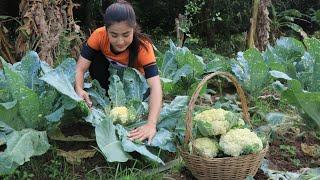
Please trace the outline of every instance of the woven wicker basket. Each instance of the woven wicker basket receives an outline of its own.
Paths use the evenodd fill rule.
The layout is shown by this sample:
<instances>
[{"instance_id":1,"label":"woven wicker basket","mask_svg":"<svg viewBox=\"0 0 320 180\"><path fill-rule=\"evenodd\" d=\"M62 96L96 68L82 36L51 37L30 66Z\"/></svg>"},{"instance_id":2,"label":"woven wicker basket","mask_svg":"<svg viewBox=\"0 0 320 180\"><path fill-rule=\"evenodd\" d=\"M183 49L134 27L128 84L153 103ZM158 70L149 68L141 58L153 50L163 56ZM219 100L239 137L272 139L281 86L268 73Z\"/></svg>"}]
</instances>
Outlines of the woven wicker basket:
<instances>
[{"instance_id":1,"label":"woven wicker basket","mask_svg":"<svg viewBox=\"0 0 320 180\"><path fill-rule=\"evenodd\" d=\"M186 164L186 166L197 179L214 179L225 180L244 179L248 176L254 176L259 168L264 157L267 151L267 147L258 153L254 154L245 155L236 157L214 158L204 158L197 155L191 154L187 150L182 147L179 147L180 153ZM210 79L216 76L224 77L231 81L236 88L237 92L240 97L244 120L250 125L250 119L246 99L243 91L236 79L230 74L225 72L215 72L217 73L212 73L203 78L203 79L199 84L190 101L188 106L188 110L186 116L186 132L184 142L186 146L192 140L192 112L194 108L195 102L199 95L199 93L205 83Z\"/></svg>"}]
</instances>

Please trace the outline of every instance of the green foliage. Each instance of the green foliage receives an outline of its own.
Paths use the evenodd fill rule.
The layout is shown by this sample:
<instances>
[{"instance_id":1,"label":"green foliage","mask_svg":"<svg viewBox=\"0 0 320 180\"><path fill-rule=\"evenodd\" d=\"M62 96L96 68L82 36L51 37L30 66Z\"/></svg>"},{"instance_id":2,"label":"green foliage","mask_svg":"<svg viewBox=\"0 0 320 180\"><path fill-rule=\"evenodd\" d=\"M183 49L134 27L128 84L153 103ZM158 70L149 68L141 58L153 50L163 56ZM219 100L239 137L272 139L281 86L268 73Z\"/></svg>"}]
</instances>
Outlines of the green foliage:
<instances>
[{"instance_id":1,"label":"green foliage","mask_svg":"<svg viewBox=\"0 0 320 180\"><path fill-rule=\"evenodd\" d=\"M29 129L25 129L21 131L14 131L11 133L6 135L7 141L6 143L7 147L3 153L1 153L0 160L1 166L0 171L0 175L11 173L15 169L20 165L21 165L27 161L29 161L31 156L36 156L44 154L49 148L49 144L47 138L46 132L42 131L42 132Z\"/></svg>"},{"instance_id":2,"label":"green foliage","mask_svg":"<svg viewBox=\"0 0 320 180\"><path fill-rule=\"evenodd\" d=\"M284 29L284 28L288 28L296 32L296 33L300 33L304 31L303 30L301 26L296 23L297 20L303 21L307 21L307 15L306 15L302 13L298 10L294 9L288 9L277 13L275 8L276 7L272 6L272 15L271 28L271 32L277 33L279 34L273 34L274 38L278 38Z\"/></svg>"},{"instance_id":3,"label":"green foliage","mask_svg":"<svg viewBox=\"0 0 320 180\"><path fill-rule=\"evenodd\" d=\"M32 156L43 154L49 148L43 148L49 146L45 131L40 132L44 134L36 136L30 133L23 135L25 145L19 142L19 146L15 146L13 151L12 146L16 140L9 137L21 132L16 129L24 131L35 131L27 128L44 128L49 131L54 131L59 124L69 124L76 123L81 116L95 127L96 140L101 152L109 162L125 162L132 157L127 153L136 151L159 163L164 163L159 157L148 150L147 146L158 148L173 152L177 151L173 143L175 135L167 130L166 125L159 128L150 145L143 144L136 144L127 138L127 134L130 128L139 126L147 122L142 118L148 110L148 106L144 100L144 95L148 87L147 83L143 76L136 70L129 68L120 70L114 69L110 69L111 75L109 93L110 100L105 98L105 93L96 81L89 83L85 83L85 87L88 91L94 103L94 107L90 110L85 102L78 96L74 89L75 63L74 59L66 59L57 67L53 69L43 62L41 62L35 52L32 52L21 61L12 67L2 60L4 67L4 71L1 71L0 78L1 92L10 92L10 96L1 97L0 106L0 113L2 113L0 119L0 139L1 145L7 145L5 151L0 162L3 169L0 168L0 174L6 174L11 172L17 167L27 161ZM108 113L111 108L120 105L126 106L135 113L135 123L130 127L126 127L119 125L115 126L111 120ZM162 120L175 117L181 119L181 110L185 108L187 103L187 97L179 97L180 102L176 104L168 104L164 106L164 112L161 112ZM23 148L28 148L27 154L13 154ZM45 107L40 110L29 109L41 106L51 106L51 108ZM27 147L30 143L28 138L32 138L34 147ZM30 125L31 120L40 120L44 123L37 122ZM38 117L25 121L24 116L29 117ZM19 157L19 160L12 159L12 157ZM23 107L28 110L24 114ZM27 105L23 102L28 100ZM28 98L29 93L32 98ZM67 122L62 120L67 118ZM8 131L4 131L7 127ZM10 162L11 159L14 163Z\"/></svg>"},{"instance_id":4,"label":"green foliage","mask_svg":"<svg viewBox=\"0 0 320 180\"><path fill-rule=\"evenodd\" d=\"M296 155L297 150L295 146L285 145L280 145L280 150L285 151L286 154L287 152L290 157L295 157Z\"/></svg>"},{"instance_id":5,"label":"green foliage","mask_svg":"<svg viewBox=\"0 0 320 180\"><path fill-rule=\"evenodd\" d=\"M269 70L267 65L264 61L262 56L258 50L254 49L249 49L243 53L241 52L238 53L237 61L233 61L231 67L232 65L232 70L233 72L243 85L244 89L248 91L253 97L257 97L266 86L270 79L270 75L269 77L268 70Z\"/></svg>"},{"instance_id":6,"label":"green foliage","mask_svg":"<svg viewBox=\"0 0 320 180\"><path fill-rule=\"evenodd\" d=\"M316 24L320 25L320 9L317 10L311 9L311 19L312 21L318 23Z\"/></svg>"},{"instance_id":7,"label":"green foliage","mask_svg":"<svg viewBox=\"0 0 320 180\"><path fill-rule=\"evenodd\" d=\"M90 114L90 110L88 106L84 100L82 100L78 102L78 105L77 103L79 110L80 108L80 113L83 113L79 116L86 117Z\"/></svg>"},{"instance_id":8,"label":"green foliage","mask_svg":"<svg viewBox=\"0 0 320 180\"><path fill-rule=\"evenodd\" d=\"M305 86L308 91L315 92L320 92L320 46L320 40L314 38L310 39L306 39L305 38L304 43L310 56L305 56L306 59L309 58L311 59L305 61L308 61L304 63L306 66L305 71L309 72L304 76L302 77L309 77L308 80L306 80L307 78L301 80L301 82L305 82L306 81L310 83L306 84L305 85Z\"/></svg>"},{"instance_id":9,"label":"green foliage","mask_svg":"<svg viewBox=\"0 0 320 180\"><path fill-rule=\"evenodd\" d=\"M302 116L310 127L318 129L320 128L320 92L304 92L302 89L300 82L296 80L291 80L293 81L289 81L287 90L283 91L282 95L284 99L285 99L291 104L297 107L300 111Z\"/></svg>"},{"instance_id":10,"label":"green foliage","mask_svg":"<svg viewBox=\"0 0 320 180\"><path fill-rule=\"evenodd\" d=\"M83 35L78 32L72 32L68 30L65 30L60 34L58 46L56 49L55 54L56 52L55 58L54 65L57 66L63 62L65 60L69 58L67 57L71 57L78 58L73 56L77 55L76 54L77 48L81 45L82 41L81 39ZM80 26L79 29L80 31Z\"/></svg>"},{"instance_id":11,"label":"green foliage","mask_svg":"<svg viewBox=\"0 0 320 180\"><path fill-rule=\"evenodd\" d=\"M273 83L274 88L282 92L282 98L299 109L302 115L308 123L311 123L313 128L320 127L319 102L319 85L320 77L319 73L320 51L320 41L314 38L306 38L303 43L293 38L284 38L278 39L274 47L268 46L265 52L261 53L254 49L250 49L243 53L238 53L237 62L233 62L232 66L232 70L247 92L248 91L253 97L257 98L270 83L271 76L276 79L287 80L288 82L288 88L279 81Z\"/></svg>"},{"instance_id":12,"label":"green foliage","mask_svg":"<svg viewBox=\"0 0 320 180\"><path fill-rule=\"evenodd\" d=\"M113 107L124 106L126 103L126 95L125 95L123 83L121 82L119 76L115 75L114 74L111 78L110 84L109 88L108 93L110 96L110 97Z\"/></svg>"},{"instance_id":13,"label":"green foliage","mask_svg":"<svg viewBox=\"0 0 320 180\"><path fill-rule=\"evenodd\" d=\"M168 50L162 58L158 59L157 64L159 68L161 80L162 80L164 93L165 95L169 94L174 95L190 95L194 92L195 88L196 88L194 84L196 84L200 81L199 77L205 72L205 65L201 57L195 55L185 47L181 48L175 46L171 40L170 45L170 50ZM184 88L186 87L193 87L191 88Z\"/></svg>"},{"instance_id":14,"label":"green foliage","mask_svg":"<svg viewBox=\"0 0 320 180\"><path fill-rule=\"evenodd\" d=\"M106 158L107 161L112 162L116 161L119 162L126 162L130 157L127 152L131 152L135 151L149 158L150 159L159 163L164 163L158 156L153 154L147 147L150 146L173 152L177 151L173 143L174 136L173 133L168 131L169 127L167 126L157 126L158 130L150 145L145 144L145 142L139 143L135 143L128 139L127 134L130 129L144 124L147 122L142 118L147 113L148 107L143 96L148 87L146 81L139 72L130 68L122 69L118 69L110 67L109 71L113 75L109 78L110 86L108 93L110 98L110 104L103 109L99 109L98 106L92 108L92 112L89 116L85 118L86 121L92 123L96 129L96 138L102 153ZM130 124L122 125L112 121L110 115L112 109L120 106L124 107L133 112L135 117L134 119ZM166 118L167 115L173 118L178 116L172 114L177 112L175 111L168 111L168 107L180 111L185 108L187 101L183 99L183 107L180 103L171 105L165 105L160 114L160 119ZM108 147L112 145L112 148Z\"/></svg>"},{"instance_id":15,"label":"green foliage","mask_svg":"<svg viewBox=\"0 0 320 180\"><path fill-rule=\"evenodd\" d=\"M39 124L39 108L40 104L39 98L37 94L33 91L30 88L26 87L24 79L15 72L14 71L10 69L9 65L2 59L2 63L4 66L4 70L6 78L8 83L8 87L11 95L14 100L15 98L18 102L18 105L20 112L21 115L24 120L27 127L34 128ZM38 112L38 113L30 113L32 112Z\"/></svg>"},{"instance_id":16,"label":"green foliage","mask_svg":"<svg viewBox=\"0 0 320 180\"><path fill-rule=\"evenodd\" d=\"M316 128L320 127L319 111L320 113L319 104L320 100L319 89L319 83L320 78L319 73L319 66L320 58L319 49L320 45L319 40L313 38L311 39L305 39L304 42L306 46L306 50L302 49L304 47L299 43L295 43L288 47L293 50L292 54L297 51L296 55L291 55L291 59L287 58L285 62L291 62L295 71L288 71L291 72L291 77L296 79L288 79L288 87L282 90L282 97L289 103L297 107L301 114L311 127ZM289 48L286 50L289 51ZM310 92L303 91L305 90ZM293 66L295 64L297 66Z\"/></svg>"},{"instance_id":17,"label":"green foliage","mask_svg":"<svg viewBox=\"0 0 320 180\"><path fill-rule=\"evenodd\" d=\"M131 159L130 155L125 152L122 147L121 143L118 139L115 133L115 128L112 123L112 120L108 117L104 117L100 123L100 124L96 125L95 131L97 143L106 159L110 162L126 162L130 157Z\"/></svg>"}]
</instances>

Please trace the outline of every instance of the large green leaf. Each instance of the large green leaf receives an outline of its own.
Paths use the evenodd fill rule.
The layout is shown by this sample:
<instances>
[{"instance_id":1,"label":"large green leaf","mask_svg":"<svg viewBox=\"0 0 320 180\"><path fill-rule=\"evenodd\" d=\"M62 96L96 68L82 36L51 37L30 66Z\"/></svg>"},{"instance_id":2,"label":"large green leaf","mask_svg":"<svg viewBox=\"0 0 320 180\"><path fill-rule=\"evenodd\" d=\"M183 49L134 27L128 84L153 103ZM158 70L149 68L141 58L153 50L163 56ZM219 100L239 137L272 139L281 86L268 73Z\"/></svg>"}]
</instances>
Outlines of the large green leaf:
<instances>
[{"instance_id":1,"label":"large green leaf","mask_svg":"<svg viewBox=\"0 0 320 180\"><path fill-rule=\"evenodd\" d=\"M176 55L176 62L178 63L178 67L180 68L186 65L189 65L191 68L194 76L199 76L203 74L204 73L205 65L203 62L202 58L193 54L192 52L188 50L189 51L178 51Z\"/></svg>"},{"instance_id":2,"label":"large green leaf","mask_svg":"<svg viewBox=\"0 0 320 180\"><path fill-rule=\"evenodd\" d=\"M102 88L97 80L93 80L92 82L92 86L86 91L89 93L90 97L94 104L94 106L101 106L103 109L107 107L110 103L108 97L107 98L105 89Z\"/></svg>"},{"instance_id":3,"label":"large green leaf","mask_svg":"<svg viewBox=\"0 0 320 180\"><path fill-rule=\"evenodd\" d=\"M30 157L44 154L49 149L49 145L47 137L46 132L42 131L36 131L32 129L25 129L21 131L14 131L7 135L7 147L3 153L1 153L0 160L0 174L6 174L11 172L19 165L21 165L30 160Z\"/></svg>"},{"instance_id":4,"label":"large green leaf","mask_svg":"<svg viewBox=\"0 0 320 180\"><path fill-rule=\"evenodd\" d=\"M148 85L145 78L136 70L132 68L127 68L124 72L123 79L123 83L125 92L127 99L127 101L134 100L143 100L143 96L146 92L148 88Z\"/></svg>"},{"instance_id":5,"label":"large green leaf","mask_svg":"<svg viewBox=\"0 0 320 180\"><path fill-rule=\"evenodd\" d=\"M171 104L164 104L162 110L161 108L160 117L160 125L159 123L158 127L163 127L167 129L172 129L170 128L175 127L177 119L182 118L186 109L189 99L189 97L187 96L176 96L174 100L169 103Z\"/></svg>"},{"instance_id":6,"label":"large green leaf","mask_svg":"<svg viewBox=\"0 0 320 180\"><path fill-rule=\"evenodd\" d=\"M249 65L250 77L250 83L245 86L248 86L252 93L256 93L255 90L258 90L262 88L267 84L268 76L268 68L261 55L259 51L255 49L250 49L244 52L244 58L248 61Z\"/></svg>"},{"instance_id":7,"label":"large green leaf","mask_svg":"<svg viewBox=\"0 0 320 180\"><path fill-rule=\"evenodd\" d=\"M13 99L18 101L19 111L19 113L23 119L26 125L26 127L31 128L36 128L40 126L42 126L41 121L40 105L40 101L38 95L32 90L25 86L25 82L23 78L17 73L13 71L8 63L7 63L0 57L3 65L5 77L6 77L6 81L9 87L9 90L13 98Z\"/></svg>"},{"instance_id":8,"label":"large green leaf","mask_svg":"<svg viewBox=\"0 0 320 180\"><path fill-rule=\"evenodd\" d=\"M175 57L175 54L173 52L167 51L164 56L163 59L158 62L157 60L157 64L159 67L160 76L163 77L170 79L171 79L176 71L177 71L178 67Z\"/></svg>"},{"instance_id":9,"label":"large green leaf","mask_svg":"<svg viewBox=\"0 0 320 180\"><path fill-rule=\"evenodd\" d=\"M157 132L155 136L153 138L151 142L151 146L160 148L161 149L171 152L176 152L176 147L173 142L174 142L173 139L174 141L173 133L163 128L160 128Z\"/></svg>"},{"instance_id":10,"label":"large green leaf","mask_svg":"<svg viewBox=\"0 0 320 180\"><path fill-rule=\"evenodd\" d=\"M124 151L129 152L133 152L135 151L157 162L164 164L164 162L157 156L153 154L148 150L144 144L139 144L135 143L128 139L128 133L127 131L122 125L118 124L116 125L117 133L118 133L121 140L122 148L123 146Z\"/></svg>"},{"instance_id":11,"label":"large green leaf","mask_svg":"<svg viewBox=\"0 0 320 180\"><path fill-rule=\"evenodd\" d=\"M302 88L300 82L296 80L291 80L293 81L289 81L288 88L287 90L282 93L282 97L288 101L291 104L297 107L300 111L307 122L312 122L313 126L318 128L316 129L320 129L320 92L308 92L302 91ZM309 123L311 127L311 123Z\"/></svg>"},{"instance_id":12,"label":"large green leaf","mask_svg":"<svg viewBox=\"0 0 320 180\"><path fill-rule=\"evenodd\" d=\"M269 44L264 52L262 54L263 58L270 69L270 70L274 70L283 72L287 72L287 68L285 64L285 63L282 62L282 60L278 60L277 56L273 52L273 46L272 48Z\"/></svg>"},{"instance_id":13,"label":"large green leaf","mask_svg":"<svg viewBox=\"0 0 320 180\"><path fill-rule=\"evenodd\" d=\"M161 111L160 116L160 121L157 126L157 129L165 128L171 132L175 132L173 133L181 140L183 139L185 131L185 116L187 105L189 101L189 97L187 96L178 96L169 104L164 104L164 106Z\"/></svg>"},{"instance_id":14,"label":"large green leaf","mask_svg":"<svg viewBox=\"0 0 320 180\"><path fill-rule=\"evenodd\" d=\"M8 125L12 128L16 130L21 130L27 127L26 126L26 125L22 118L19 116L18 109L17 101L15 100L11 102L1 103L0 104L0 111L1 117L0 115L0 120Z\"/></svg>"},{"instance_id":15,"label":"large green leaf","mask_svg":"<svg viewBox=\"0 0 320 180\"><path fill-rule=\"evenodd\" d=\"M128 154L124 151L120 141L118 139L115 132L115 128L113 124L111 119L107 117L105 117L100 123L96 125L95 129L96 139L98 145L101 151L106 158L108 162L125 162L132 157Z\"/></svg>"},{"instance_id":16,"label":"large green leaf","mask_svg":"<svg viewBox=\"0 0 320 180\"><path fill-rule=\"evenodd\" d=\"M267 85L269 78L268 67L266 63L264 61L259 51L255 49L249 49L243 53L241 52L238 53L237 61L232 64L232 70L233 72L243 85L246 90L250 92L253 96L257 96L261 91Z\"/></svg>"},{"instance_id":17,"label":"large green leaf","mask_svg":"<svg viewBox=\"0 0 320 180\"><path fill-rule=\"evenodd\" d=\"M87 116L90 112L89 108L83 100L76 93L73 85L75 80L75 60L70 58L65 60L64 60L58 67L52 70L47 70L47 74L46 72L40 79L44 81L53 87L62 94L70 98L74 101L77 102L77 110L79 111L78 116L83 116L83 117ZM64 104L62 105L67 109L68 109Z\"/></svg>"},{"instance_id":18,"label":"large green leaf","mask_svg":"<svg viewBox=\"0 0 320 180\"><path fill-rule=\"evenodd\" d=\"M121 81L119 76L115 75L112 75L110 83L108 93L111 100L111 102L114 107L123 106L126 104L126 97L123 84Z\"/></svg>"},{"instance_id":19,"label":"large green leaf","mask_svg":"<svg viewBox=\"0 0 320 180\"><path fill-rule=\"evenodd\" d=\"M312 38L310 39L306 39L305 38L304 43L306 46L308 51L313 59L313 66L310 83L310 88L309 86L310 91L314 92L316 91L320 92L320 42L318 39Z\"/></svg>"},{"instance_id":20,"label":"large green leaf","mask_svg":"<svg viewBox=\"0 0 320 180\"><path fill-rule=\"evenodd\" d=\"M274 47L273 52L278 59L279 60L283 62L286 62L291 63L300 58L304 53L305 49L303 43L293 38L287 37L282 37L276 41L276 45Z\"/></svg>"},{"instance_id":21,"label":"large green leaf","mask_svg":"<svg viewBox=\"0 0 320 180\"><path fill-rule=\"evenodd\" d=\"M206 73L214 72L219 71L228 71L230 70L230 66L229 59L228 59L224 57L219 55L215 55L215 57L209 61L206 65Z\"/></svg>"},{"instance_id":22,"label":"large green leaf","mask_svg":"<svg viewBox=\"0 0 320 180\"><path fill-rule=\"evenodd\" d=\"M63 94L69 97L78 102L82 100L77 94L74 89L73 85L75 76L75 63L74 59L67 59L61 63L58 67L53 70L50 71L43 75L40 79L44 81L52 86L58 91Z\"/></svg>"},{"instance_id":23,"label":"large green leaf","mask_svg":"<svg viewBox=\"0 0 320 180\"><path fill-rule=\"evenodd\" d=\"M104 110L98 109L100 108L93 107L91 113L89 114L90 115L84 118L85 120L86 121L90 123L94 126L96 126L102 122L100 121L103 121L104 120L106 115Z\"/></svg>"},{"instance_id":24,"label":"large green leaf","mask_svg":"<svg viewBox=\"0 0 320 180\"><path fill-rule=\"evenodd\" d=\"M315 59L311 56L309 52L306 51L304 55L301 57L301 61L299 61L296 65L297 72L296 79L298 79L306 90L310 91L314 91L311 89L314 89L315 85L314 82L314 74L316 74L319 72L314 72L315 63Z\"/></svg>"},{"instance_id":25,"label":"large green leaf","mask_svg":"<svg viewBox=\"0 0 320 180\"><path fill-rule=\"evenodd\" d=\"M11 96L8 88L5 82L5 79L3 79L3 82L2 79L0 77L0 102L6 102L11 101ZM1 80L2 82L4 83L2 84L1 84Z\"/></svg>"},{"instance_id":26,"label":"large green leaf","mask_svg":"<svg viewBox=\"0 0 320 180\"><path fill-rule=\"evenodd\" d=\"M15 70L17 71L18 70L20 75L23 77L27 87L31 89L34 89L34 84L38 83L39 79L38 80L38 75L40 68L40 61L39 57L37 53L33 51L29 51L31 52L27 52L25 56L22 58L21 62L15 64L19 64L19 66L17 66Z\"/></svg>"},{"instance_id":27,"label":"large green leaf","mask_svg":"<svg viewBox=\"0 0 320 180\"><path fill-rule=\"evenodd\" d=\"M42 72L45 74L53 70L53 69L49 64L44 61L41 61L40 64Z\"/></svg>"},{"instance_id":28,"label":"large green leaf","mask_svg":"<svg viewBox=\"0 0 320 180\"><path fill-rule=\"evenodd\" d=\"M64 114L64 112L65 108L63 106L59 108L53 112L45 116L46 119L50 122L57 122L61 120Z\"/></svg>"},{"instance_id":29,"label":"large green leaf","mask_svg":"<svg viewBox=\"0 0 320 180\"><path fill-rule=\"evenodd\" d=\"M53 107L59 96L58 92L54 89L50 87L51 88L47 88L47 90L43 91L40 95L39 100L40 98L40 104L41 112L43 115L47 115L53 111Z\"/></svg>"},{"instance_id":30,"label":"large green leaf","mask_svg":"<svg viewBox=\"0 0 320 180\"><path fill-rule=\"evenodd\" d=\"M192 70L193 70L191 65L187 64L185 65L184 65L176 71L172 78L173 81L171 82L174 84L178 82L182 77L186 77L191 74L192 74Z\"/></svg>"},{"instance_id":31,"label":"large green leaf","mask_svg":"<svg viewBox=\"0 0 320 180\"><path fill-rule=\"evenodd\" d=\"M181 48L180 47L176 47L172 41L170 41L170 49L163 55L157 60L157 65L158 65L164 93L165 94L175 95L180 94L188 94L188 88L185 88L190 86L198 80L196 79L203 74L206 67L203 62L202 58L192 53L189 49L185 47Z\"/></svg>"},{"instance_id":32,"label":"large green leaf","mask_svg":"<svg viewBox=\"0 0 320 180\"><path fill-rule=\"evenodd\" d=\"M293 38L287 37L282 37L276 41L276 45L272 48L269 44L266 50L263 54L264 59L268 65L271 69L271 70L275 70L279 71L284 72L290 76L292 78L296 78L296 68L294 64L300 61L305 52L305 48L302 42Z\"/></svg>"}]
</instances>

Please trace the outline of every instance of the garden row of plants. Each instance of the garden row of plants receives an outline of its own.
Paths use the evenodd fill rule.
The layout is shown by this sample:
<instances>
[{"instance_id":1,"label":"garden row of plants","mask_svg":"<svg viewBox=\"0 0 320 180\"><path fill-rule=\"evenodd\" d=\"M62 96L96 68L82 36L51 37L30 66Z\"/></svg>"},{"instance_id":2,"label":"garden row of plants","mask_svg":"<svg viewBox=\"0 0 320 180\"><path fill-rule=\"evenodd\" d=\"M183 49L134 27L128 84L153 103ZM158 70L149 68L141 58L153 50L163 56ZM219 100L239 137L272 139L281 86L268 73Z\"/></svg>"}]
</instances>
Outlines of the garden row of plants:
<instances>
[{"instance_id":1,"label":"garden row of plants","mask_svg":"<svg viewBox=\"0 0 320 180\"><path fill-rule=\"evenodd\" d=\"M178 48L170 41L170 48L165 53L157 52L157 62L165 96L165 100L157 127L157 133L150 145L140 142L132 142L126 137L128 130L145 123L145 115L148 111L147 99L142 98L148 87L146 81L138 71L130 68L120 70L110 67L110 86L108 92L102 89L96 81L86 77L85 87L93 101L93 108L89 109L84 102L74 91L75 59L66 59L58 67L54 68L40 60L36 52L29 52L20 62L10 65L1 58L3 68L0 72L0 145L4 151L0 153L0 174L10 174L19 166L30 160L31 156L38 156L47 152L50 146L48 139L55 139L61 135L60 126L81 122L90 123L94 130L93 137L80 137L81 141L89 141L94 138L99 150L108 162L124 162L133 158L130 153L135 151L154 161L164 164L162 157L158 156L159 151L177 152L177 146L183 143L185 129L184 116L189 98L205 74L218 71L223 71L232 73L242 85L252 105L266 90L281 94L281 99L296 107L307 124L315 130L320 130L320 70L320 40L313 38L302 41L284 37L277 40L275 46L270 46L263 52L253 49L238 53L236 58L232 59L214 55L207 59L197 56L186 47ZM241 112L234 98L226 99L221 98L212 104L212 107L226 109L237 113ZM125 107L129 115L125 122L110 115L115 107ZM201 91L204 97L217 93L209 84ZM201 108L193 113L198 114Z\"/></svg>"}]
</instances>

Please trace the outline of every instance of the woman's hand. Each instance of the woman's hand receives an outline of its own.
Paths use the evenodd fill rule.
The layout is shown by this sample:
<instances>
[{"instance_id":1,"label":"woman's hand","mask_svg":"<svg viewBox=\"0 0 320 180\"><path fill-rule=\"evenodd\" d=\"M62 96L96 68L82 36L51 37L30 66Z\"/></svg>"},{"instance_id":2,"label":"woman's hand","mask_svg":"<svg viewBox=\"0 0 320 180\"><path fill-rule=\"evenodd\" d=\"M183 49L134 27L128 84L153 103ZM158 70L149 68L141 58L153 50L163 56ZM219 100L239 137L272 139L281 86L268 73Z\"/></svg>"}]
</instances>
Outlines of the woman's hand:
<instances>
[{"instance_id":1,"label":"woman's hand","mask_svg":"<svg viewBox=\"0 0 320 180\"><path fill-rule=\"evenodd\" d=\"M89 97L89 95L85 90L81 89L76 89L76 93L80 96L81 99L82 97L83 101L84 99L89 108L93 107L92 106L92 102Z\"/></svg>"},{"instance_id":2,"label":"woman's hand","mask_svg":"<svg viewBox=\"0 0 320 180\"><path fill-rule=\"evenodd\" d=\"M159 76L153 76L155 77L148 78L147 81L149 85L150 89L149 109L148 122L148 123L129 132L128 136L130 140L134 140L137 139L141 141L148 139L148 143L150 146L153 137L155 136L156 132L156 127L157 121L159 118L160 111L162 102L162 92L160 78Z\"/></svg>"},{"instance_id":3,"label":"woman's hand","mask_svg":"<svg viewBox=\"0 0 320 180\"><path fill-rule=\"evenodd\" d=\"M86 59L80 55L80 56L77 62L76 68L75 85L75 90L78 95L85 101L89 108L93 107L92 106L92 102L89 97L89 94L85 91L83 89L84 78L84 74L89 68L91 63L92 62L87 59Z\"/></svg>"},{"instance_id":4,"label":"woman's hand","mask_svg":"<svg viewBox=\"0 0 320 180\"><path fill-rule=\"evenodd\" d=\"M148 143L150 146L153 137L155 136L156 132L156 124L151 123L147 123L147 124L141 126L129 132L128 136L131 141L137 139L141 141L148 139Z\"/></svg>"}]
</instances>

